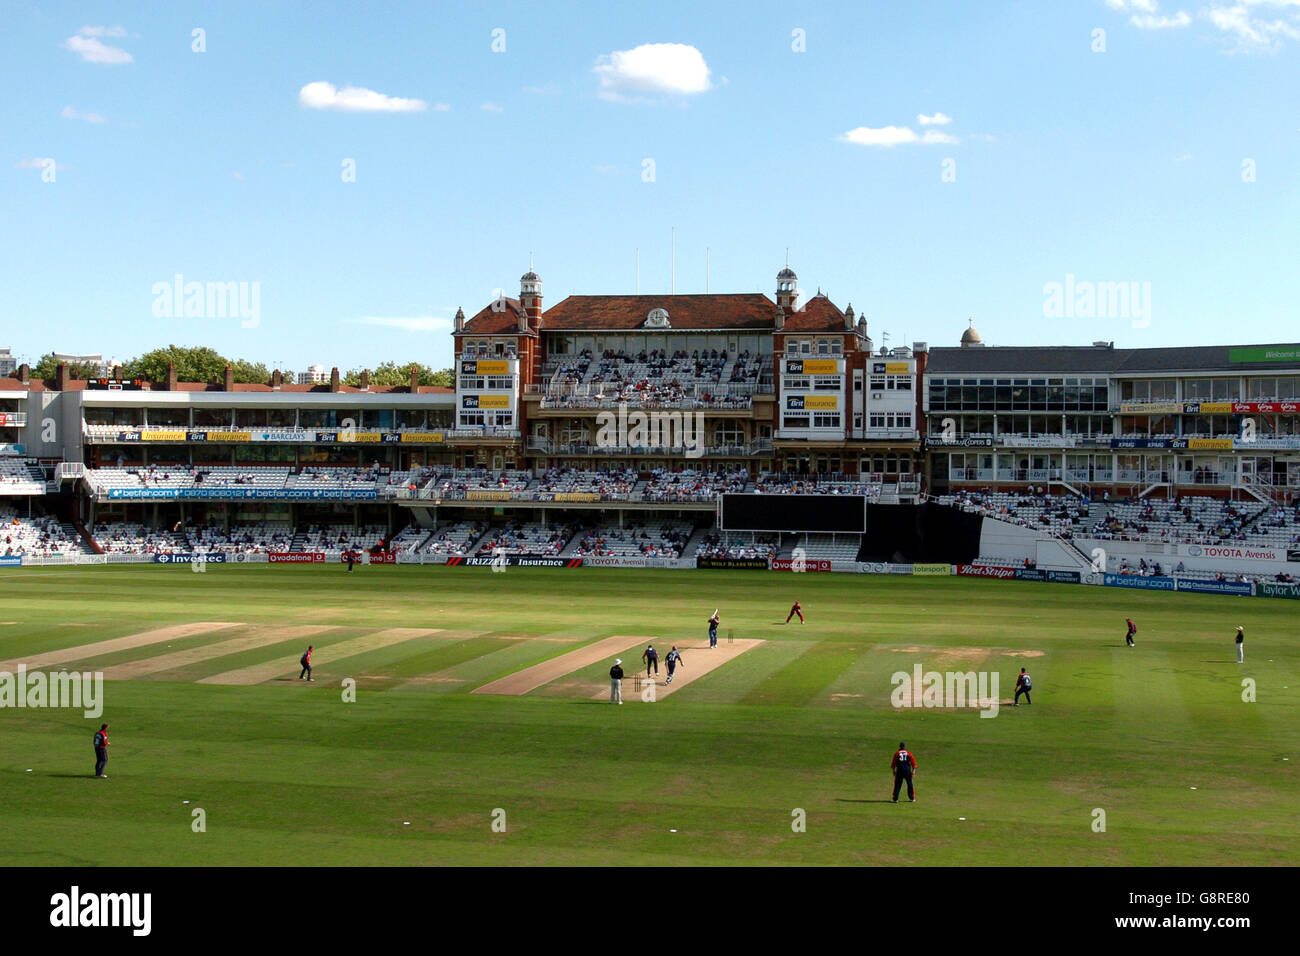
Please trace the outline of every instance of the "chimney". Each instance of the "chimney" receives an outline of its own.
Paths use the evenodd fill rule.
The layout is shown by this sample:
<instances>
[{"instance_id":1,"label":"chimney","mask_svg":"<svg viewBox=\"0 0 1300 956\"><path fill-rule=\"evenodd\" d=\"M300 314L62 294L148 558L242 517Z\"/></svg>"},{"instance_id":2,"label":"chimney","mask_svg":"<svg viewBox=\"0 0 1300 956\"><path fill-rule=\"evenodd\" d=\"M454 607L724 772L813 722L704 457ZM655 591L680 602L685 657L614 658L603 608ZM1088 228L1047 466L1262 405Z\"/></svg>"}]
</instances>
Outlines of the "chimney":
<instances>
[{"instance_id":1,"label":"chimney","mask_svg":"<svg viewBox=\"0 0 1300 956\"><path fill-rule=\"evenodd\" d=\"M111 371L111 377L115 380L121 380L121 365L114 365Z\"/></svg>"},{"instance_id":2,"label":"chimney","mask_svg":"<svg viewBox=\"0 0 1300 956\"><path fill-rule=\"evenodd\" d=\"M173 362L168 364L166 391L176 391L178 386L177 370Z\"/></svg>"},{"instance_id":3,"label":"chimney","mask_svg":"<svg viewBox=\"0 0 1300 956\"><path fill-rule=\"evenodd\" d=\"M330 392L337 393L340 389L340 375L338 367L333 367L331 371L330 380Z\"/></svg>"},{"instance_id":4,"label":"chimney","mask_svg":"<svg viewBox=\"0 0 1300 956\"><path fill-rule=\"evenodd\" d=\"M280 389L283 382L282 372L278 369L274 369L272 374L271 381L271 385L272 389Z\"/></svg>"},{"instance_id":5,"label":"chimney","mask_svg":"<svg viewBox=\"0 0 1300 956\"><path fill-rule=\"evenodd\" d=\"M71 379L71 374L67 362L60 361L57 366L57 390L64 391L68 390Z\"/></svg>"},{"instance_id":6,"label":"chimney","mask_svg":"<svg viewBox=\"0 0 1300 956\"><path fill-rule=\"evenodd\" d=\"M410 380L409 378L410 392L413 394L418 392L419 384L419 369L417 364L413 363L410 367Z\"/></svg>"},{"instance_id":7,"label":"chimney","mask_svg":"<svg viewBox=\"0 0 1300 956\"><path fill-rule=\"evenodd\" d=\"M360 377L360 388L363 390L369 390L370 382L369 374L368 370L362 370Z\"/></svg>"},{"instance_id":8,"label":"chimney","mask_svg":"<svg viewBox=\"0 0 1300 956\"><path fill-rule=\"evenodd\" d=\"M853 331L855 326L855 318L854 311L850 302L845 312L844 329L847 331Z\"/></svg>"},{"instance_id":9,"label":"chimney","mask_svg":"<svg viewBox=\"0 0 1300 956\"><path fill-rule=\"evenodd\" d=\"M226 364L224 372L224 391L229 392L234 392L234 375L232 365Z\"/></svg>"},{"instance_id":10,"label":"chimney","mask_svg":"<svg viewBox=\"0 0 1300 956\"><path fill-rule=\"evenodd\" d=\"M465 316L462 308L458 308L454 321L456 332L464 332Z\"/></svg>"},{"instance_id":11,"label":"chimney","mask_svg":"<svg viewBox=\"0 0 1300 956\"><path fill-rule=\"evenodd\" d=\"M26 384L30 383L30 366L26 363L22 363L18 368L18 378L21 383Z\"/></svg>"},{"instance_id":12,"label":"chimney","mask_svg":"<svg viewBox=\"0 0 1300 956\"><path fill-rule=\"evenodd\" d=\"M779 331L783 330L785 317L785 311L782 306L778 305L775 314L775 321L774 325L775 331Z\"/></svg>"}]
</instances>

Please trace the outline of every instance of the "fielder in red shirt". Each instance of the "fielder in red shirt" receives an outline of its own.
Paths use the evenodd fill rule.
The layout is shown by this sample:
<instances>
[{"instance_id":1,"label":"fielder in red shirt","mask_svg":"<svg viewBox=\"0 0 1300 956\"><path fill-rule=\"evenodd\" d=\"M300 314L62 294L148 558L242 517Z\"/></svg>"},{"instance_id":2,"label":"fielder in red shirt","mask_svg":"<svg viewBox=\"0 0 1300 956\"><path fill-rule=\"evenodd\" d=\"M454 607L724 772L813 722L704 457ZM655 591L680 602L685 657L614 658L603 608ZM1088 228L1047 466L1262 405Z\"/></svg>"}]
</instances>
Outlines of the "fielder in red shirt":
<instances>
[{"instance_id":1,"label":"fielder in red shirt","mask_svg":"<svg viewBox=\"0 0 1300 956\"><path fill-rule=\"evenodd\" d=\"M785 623L789 623L792 618L797 614L802 624L805 623L801 608L801 605L797 600L792 607Z\"/></svg>"},{"instance_id":2,"label":"fielder in red shirt","mask_svg":"<svg viewBox=\"0 0 1300 956\"><path fill-rule=\"evenodd\" d=\"M302 668L299 679L301 680L305 678L309 681L314 681L311 675L312 671L310 660L313 650L313 646L309 646L300 659L300 663Z\"/></svg>"},{"instance_id":3,"label":"fielder in red shirt","mask_svg":"<svg viewBox=\"0 0 1300 956\"><path fill-rule=\"evenodd\" d=\"M904 743L900 741L898 749L893 756L890 767L894 774L894 785L892 802L897 802L902 783L906 781L909 802L915 802L915 796L913 778L916 768L916 763L915 759L906 748Z\"/></svg>"}]
</instances>

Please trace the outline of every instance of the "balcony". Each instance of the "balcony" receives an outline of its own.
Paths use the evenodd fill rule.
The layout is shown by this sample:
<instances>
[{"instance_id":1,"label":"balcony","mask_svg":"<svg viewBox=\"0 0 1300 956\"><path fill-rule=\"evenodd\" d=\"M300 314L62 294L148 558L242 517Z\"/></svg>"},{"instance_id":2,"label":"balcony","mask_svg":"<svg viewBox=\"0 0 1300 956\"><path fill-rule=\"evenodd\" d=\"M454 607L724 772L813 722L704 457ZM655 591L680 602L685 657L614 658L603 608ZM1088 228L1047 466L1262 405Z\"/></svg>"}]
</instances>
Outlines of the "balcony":
<instances>
[{"instance_id":1,"label":"balcony","mask_svg":"<svg viewBox=\"0 0 1300 956\"><path fill-rule=\"evenodd\" d=\"M861 438L870 441L919 441L919 431L914 428L868 428L861 431Z\"/></svg>"},{"instance_id":2,"label":"balcony","mask_svg":"<svg viewBox=\"0 0 1300 956\"><path fill-rule=\"evenodd\" d=\"M466 426L462 427L449 429L444 432L445 437L450 440L473 439L498 439L505 440L521 438L520 429L494 426Z\"/></svg>"},{"instance_id":3,"label":"balcony","mask_svg":"<svg viewBox=\"0 0 1300 956\"><path fill-rule=\"evenodd\" d=\"M353 442L409 444L438 443L451 433L444 428L403 427L389 428L375 426L302 428L294 426L116 425L83 423L83 435L88 444L147 441L160 436L169 443L211 444L223 443L311 444L315 443L332 444Z\"/></svg>"},{"instance_id":4,"label":"balcony","mask_svg":"<svg viewBox=\"0 0 1300 956\"><path fill-rule=\"evenodd\" d=\"M681 398L667 399L640 395L635 392L629 395L603 389L598 385L549 386L528 385L524 393L543 395L540 406L544 410L569 410L582 409L617 410L625 405L629 411L675 410L706 411L747 411L751 409L754 395L761 394L762 385L736 384L709 386L699 385L689 386Z\"/></svg>"},{"instance_id":5,"label":"balcony","mask_svg":"<svg viewBox=\"0 0 1300 956\"><path fill-rule=\"evenodd\" d=\"M554 456L644 456L683 457L749 457L772 453L772 443L770 439L757 439L746 444L719 444L705 445L698 455L696 449L689 449L682 445L660 446L603 445L580 442L562 443L538 436L529 436L526 441L526 449L531 453Z\"/></svg>"}]
</instances>

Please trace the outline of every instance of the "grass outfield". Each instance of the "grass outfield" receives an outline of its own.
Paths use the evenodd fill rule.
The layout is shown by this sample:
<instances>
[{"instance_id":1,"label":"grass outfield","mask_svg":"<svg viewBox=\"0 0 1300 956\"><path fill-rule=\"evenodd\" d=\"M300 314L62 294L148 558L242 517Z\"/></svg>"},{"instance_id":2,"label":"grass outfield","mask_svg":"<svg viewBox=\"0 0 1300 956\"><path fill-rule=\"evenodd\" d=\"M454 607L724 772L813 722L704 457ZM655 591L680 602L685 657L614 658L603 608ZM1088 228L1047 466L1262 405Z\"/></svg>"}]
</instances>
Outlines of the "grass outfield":
<instances>
[{"instance_id":1,"label":"grass outfield","mask_svg":"<svg viewBox=\"0 0 1300 956\"><path fill-rule=\"evenodd\" d=\"M812 864L1283 865L1296 861L1300 749L1295 602L966 579L744 572L375 567L357 569L212 565L205 574L154 566L0 570L0 659L11 661L197 621L215 629L90 651L60 666L106 672L104 719L113 725L109 780L92 780L91 734L101 721L67 709L0 709L0 857L6 865ZM721 608L721 637L762 641L658 701L615 707L591 696L608 691L608 658L586 664L519 697L471 691L610 636L626 636L629 676L646 638L684 646L684 676L706 657L706 618ZM921 663L928 670L997 670L1006 701L1022 664L1034 675L1034 703L982 720L974 710L893 709L890 675ZM901 739L918 760L918 803L890 804L888 760ZM316 644L314 685L295 680L305 644ZM803 602L807 625L782 623L795 596ZM1235 625L1246 626L1246 665L1235 664ZM1123 646L1123 617L1139 622L1138 647ZM1244 677L1257 681L1257 703L1242 702ZM343 678L357 680L356 703L342 702ZM192 809L206 811L207 832L191 832ZM806 832L792 832L793 809L806 810ZM505 810L506 832L492 832L493 809ZM1093 832L1094 807L1106 811L1106 832Z\"/></svg>"}]
</instances>

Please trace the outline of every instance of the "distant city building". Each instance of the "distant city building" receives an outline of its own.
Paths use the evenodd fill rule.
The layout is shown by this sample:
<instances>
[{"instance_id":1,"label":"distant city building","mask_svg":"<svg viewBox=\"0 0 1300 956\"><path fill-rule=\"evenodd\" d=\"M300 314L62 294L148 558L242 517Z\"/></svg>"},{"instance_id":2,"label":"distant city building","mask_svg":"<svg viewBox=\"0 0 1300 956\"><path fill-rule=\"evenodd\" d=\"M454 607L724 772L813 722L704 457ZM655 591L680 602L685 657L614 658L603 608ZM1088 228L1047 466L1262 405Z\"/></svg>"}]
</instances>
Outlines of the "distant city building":
<instances>
[{"instance_id":1,"label":"distant city building","mask_svg":"<svg viewBox=\"0 0 1300 956\"><path fill-rule=\"evenodd\" d=\"M112 369L120 363L115 359L104 360L102 353L89 353L83 354L54 352L53 355L56 362L66 362L69 366L78 365L87 365L92 367L93 377L109 377L112 373Z\"/></svg>"},{"instance_id":2,"label":"distant city building","mask_svg":"<svg viewBox=\"0 0 1300 956\"><path fill-rule=\"evenodd\" d=\"M15 371L17 366L9 348L0 348L0 376L6 377L12 375Z\"/></svg>"},{"instance_id":3,"label":"distant city building","mask_svg":"<svg viewBox=\"0 0 1300 956\"><path fill-rule=\"evenodd\" d=\"M324 367L318 364L314 364L309 367L307 371L299 373L297 385L309 385L326 384L329 380L329 376Z\"/></svg>"}]
</instances>

